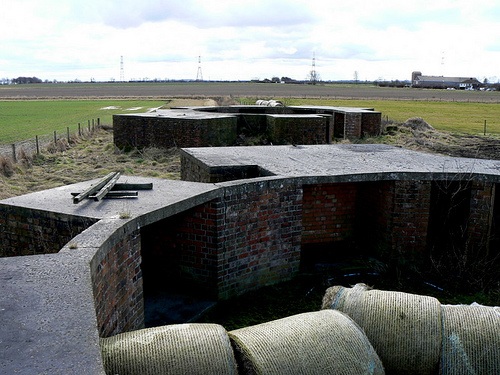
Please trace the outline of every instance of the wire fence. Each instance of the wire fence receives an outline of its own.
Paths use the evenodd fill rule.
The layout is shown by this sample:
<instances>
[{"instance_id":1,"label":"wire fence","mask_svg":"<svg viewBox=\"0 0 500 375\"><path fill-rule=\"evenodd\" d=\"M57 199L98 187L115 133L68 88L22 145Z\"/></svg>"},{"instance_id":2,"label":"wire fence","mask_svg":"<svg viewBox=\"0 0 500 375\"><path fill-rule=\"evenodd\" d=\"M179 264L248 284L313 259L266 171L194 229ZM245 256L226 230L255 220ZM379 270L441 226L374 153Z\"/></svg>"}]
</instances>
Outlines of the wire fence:
<instances>
[{"instance_id":1,"label":"wire fence","mask_svg":"<svg viewBox=\"0 0 500 375\"><path fill-rule=\"evenodd\" d=\"M34 138L16 142L9 144L0 144L0 155L7 158L11 158L15 163L24 154L38 155L52 146L57 147L58 143L65 142L69 144L72 143L72 138L77 137L81 137L94 132L96 128L100 128L100 118L88 120L86 126L79 123L76 131L70 131L70 127L66 127L66 132L60 132L54 131L50 134L41 135Z\"/></svg>"}]
</instances>

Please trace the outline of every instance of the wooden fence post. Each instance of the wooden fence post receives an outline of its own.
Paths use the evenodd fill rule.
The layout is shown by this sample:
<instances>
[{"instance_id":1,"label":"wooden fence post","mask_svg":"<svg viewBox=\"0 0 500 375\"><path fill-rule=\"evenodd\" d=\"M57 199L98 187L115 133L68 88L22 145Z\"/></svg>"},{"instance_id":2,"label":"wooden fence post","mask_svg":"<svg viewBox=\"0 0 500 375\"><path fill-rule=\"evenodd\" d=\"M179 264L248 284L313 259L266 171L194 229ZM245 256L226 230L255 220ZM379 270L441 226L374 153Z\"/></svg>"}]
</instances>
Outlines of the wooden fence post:
<instances>
[{"instance_id":1,"label":"wooden fence post","mask_svg":"<svg viewBox=\"0 0 500 375\"><path fill-rule=\"evenodd\" d=\"M12 145L12 157L15 164L17 161L16 150L16 146L14 142Z\"/></svg>"},{"instance_id":2,"label":"wooden fence post","mask_svg":"<svg viewBox=\"0 0 500 375\"><path fill-rule=\"evenodd\" d=\"M38 156L40 154L39 143L38 136L36 134L35 138L36 146L36 150Z\"/></svg>"}]
</instances>

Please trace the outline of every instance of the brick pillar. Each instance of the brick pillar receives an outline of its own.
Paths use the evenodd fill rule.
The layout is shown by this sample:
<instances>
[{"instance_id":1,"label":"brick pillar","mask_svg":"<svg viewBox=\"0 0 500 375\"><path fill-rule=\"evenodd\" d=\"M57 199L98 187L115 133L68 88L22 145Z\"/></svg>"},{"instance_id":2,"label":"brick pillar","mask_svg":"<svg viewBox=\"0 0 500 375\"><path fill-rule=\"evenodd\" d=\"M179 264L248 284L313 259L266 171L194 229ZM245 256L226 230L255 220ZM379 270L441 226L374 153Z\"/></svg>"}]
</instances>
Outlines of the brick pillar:
<instances>
[{"instance_id":1,"label":"brick pillar","mask_svg":"<svg viewBox=\"0 0 500 375\"><path fill-rule=\"evenodd\" d=\"M400 254L409 260L413 255L424 254L426 249L427 235L429 220L431 183L428 181L395 181L394 186L394 195L392 217L392 237L391 239L394 255Z\"/></svg>"},{"instance_id":2,"label":"brick pillar","mask_svg":"<svg viewBox=\"0 0 500 375\"><path fill-rule=\"evenodd\" d=\"M479 250L489 250L489 240L491 235L494 199L495 195L495 184L479 181L473 181L471 188L470 211L470 215L467 229L470 249Z\"/></svg>"}]
</instances>

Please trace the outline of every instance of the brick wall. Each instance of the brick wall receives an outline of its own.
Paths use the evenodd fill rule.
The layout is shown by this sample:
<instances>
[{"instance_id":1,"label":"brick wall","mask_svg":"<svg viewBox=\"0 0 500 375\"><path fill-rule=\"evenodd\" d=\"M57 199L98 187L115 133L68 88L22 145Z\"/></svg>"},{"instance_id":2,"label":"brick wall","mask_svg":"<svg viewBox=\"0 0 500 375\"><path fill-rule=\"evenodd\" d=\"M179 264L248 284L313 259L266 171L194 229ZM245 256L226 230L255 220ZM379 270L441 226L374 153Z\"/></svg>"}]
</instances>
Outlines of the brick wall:
<instances>
[{"instance_id":1,"label":"brick wall","mask_svg":"<svg viewBox=\"0 0 500 375\"><path fill-rule=\"evenodd\" d=\"M351 112L346 112L345 115L344 138L351 139L356 139L362 137L362 114L358 112L355 113Z\"/></svg>"},{"instance_id":2,"label":"brick wall","mask_svg":"<svg viewBox=\"0 0 500 375\"><path fill-rule=\"evenodd\" d=\"M309 185L304 186L303 209L303 222L302 245L305 250L317 246L332 246L329 251L342 255L341 251L346 250L354 254L357 249L365 253L378 253L383 256L391 256L399 254L407 254L412 257L415 252L423 253L426 248L426 241L430 202L430 183L419 181L384 181L378 182L344 183ZM345 242L346 249L341 246L340 242Z\"/></svg>"},{"instance_id":3,"label":"brick wall","mask_svg":"<svg viewBox=\"0 0 500 375\"><path fill-rule=\"evenodd\" d=\"M225 196L155 223L141 229L142 243L144 259L144 275L145 291L149 288L168 288L173 282L176 288L186 287L192 292L197 292L217 298L224 299L267 285L291 279L298 271L300 260L300 247L302 200L302 190L294 185L277 188L266 183L251 183L225 189Z\"/></svg>"},{"instance_id":4,"label":"brick wall","mask_svg":"<svg viewBox=\"0 0 500 375\"><path fill-rule=\"evenodd\" d=\"M124 235L117 243L110 246L103 246L92 260L91 265L92 284L94 296L97 320L100 337L108 337L123 332L144 328L144 311L143 284L141 266L141 249L140 234L137 229Z\"/></svg>"},{"instance_id":5,"label":"brick wall","mask_svg":"<svg viewBox=\"0 0 500 375\"><path fill-rule=\"evenodd\" d=\"M471 188L470 215L468 226L468 238L474 250L486 253L489 251L490 239L492 235L491 231L493 222L493 215L495 192L495 184L491 183L487 183L480 181L473 181Z\"/></svg>"},{"instance_id":6,"label":"brick wall","mask_svg":"<svg viewBox=\"0 0 500 375\"><path fill-rule=\"evenodd\" d=\"M356 202L358 185L351 183L341 183L337 184L304 185L303 208L303 218L302 245L324 243L328 243L345 240L353 236L354 232L356 212Z\"/></svg>"},{"instance_id":7,"label":"brick wall","mask_svg":"<svg viewBox=\"0 0 500 375\"><path fill-rule=\"evenodd\" d=\"M402 255L408 259L412 259L414 255L421 259L426 250L431 198L431 185L430 181L409 180L407 181L394 181L393 203L391 233L390 241L392 244L394 255Z\"/></svg>"},{"instance_id":8,"label":"brick wall","mask_svg":"<svg viewBox=\"0 0 500 375\"><path fill-rule=\"evenodd\" d=\"M220 208L215 200L151 224L141 229L143 256L144 284L146 293L162 290L166 290L173 286L178 290L184 288L214 297L217 295L217 249L218 241L217 234L218 220L221 220Z\"/></svg>"},{"instance_id":9,"label":"brick wall","mask_svg":"<svg viewBox=\"0 0 500 375\"><path fill-rule=\"evenodd\" d=\"M368 112L364 112L360 115L362 116L362 121L361 119L362 124L361 135L362 137L371 136L376 136L380 135L381 131L381 112L375 112L372 113Z\"/></svg>"},{"instance_id":10,"label":"brick wall","mask_svg":"<svg viewBox=\"0 0 500 375\"><path fill-rule=\"evenodd\" d=\"M27 209L20 207L5 205L1 205L0 214L0 257L56 253L68 242L74 237L97 221L96 220L57 213Z\"/></svg>"},{"instance_id":11,"label":"brick wall","mask_svg":"<svg viewBox=\"0 0 500 375\"><path fill-rule=\"evenodd\" d=\"M268 115L268 119L267 132L269 141L273 144L300 144L304 145L315 144L321 144L330 143L327 140L327 134L329 122L327 117L312 115L295 116L291 115Z\"/></svg>"},{"instance_id":12,"label":"brick wall","mask_svg":"<svg viewBox=\"0 0 500 375\"><path fill-rule=\"evenodd\" d=\"M220 208L224 218L218 230L220 234L219 247L220 245L218 277L219 294L222 298L226 298L267 285L288 280L295 276L299 269L300 259L300 247L302 212L302 188L293 184L273 181L251 183L227 188L224 198L220 203Z\"/></svg>"},{"instance_id":13,"label":"brick wall","mask_svg":"<svg viewBox=\"0 0 500 375\"><path fill-rule=\"evenodd\" d=\"M113 115L113 126L114 142L117 147L121 148L138 147L136 148L153 147L191 147L214 146L224 146L233 145L237 136L237 120L236 116L232 117L210 118L176 117L161 117L118 115Z\"/></svg>"}]
</instances>

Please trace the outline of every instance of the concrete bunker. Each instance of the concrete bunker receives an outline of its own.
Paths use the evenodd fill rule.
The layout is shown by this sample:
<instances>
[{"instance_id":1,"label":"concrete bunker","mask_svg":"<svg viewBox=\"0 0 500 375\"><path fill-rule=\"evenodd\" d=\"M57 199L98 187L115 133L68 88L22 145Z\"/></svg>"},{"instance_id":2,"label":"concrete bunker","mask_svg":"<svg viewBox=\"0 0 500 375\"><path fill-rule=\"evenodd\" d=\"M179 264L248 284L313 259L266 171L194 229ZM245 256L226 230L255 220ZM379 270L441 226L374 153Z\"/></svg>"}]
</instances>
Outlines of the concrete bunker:
<instances>
[{"instance_id":1,"label":"concrete bunker","mask_svg":"<svg viewBox=\"0 0 500 375\"><path fill-rule=\"evenodd\" d=\"M240 143L248 137L256 137L269 144L330 144L336 139L356 139L380 134L381 126L381 113L368 108L309 106L270 107L257 105L210 107L189 107L161 110L140 114L122 114L113 116L114 143L118 148L171 147L187 147L232 146Z\"/></svg>"},{"instance_id":2,"label":"concrete bunker","mask_svg":"<svg viewBox=\"0 0 500 375\"><path fill-rule=\"evenodd\" d=\"M70 216L89 218L94 224L80 232L57 253L30 257L0 258L3 273L0 301L8 306L11 322L2 326L2 337L9 337L9 353L21 361L32 361L34 350L43 360L31 365L46 370L52 366L69 371L78 363L97 374L101 365L98 344L99 337L107 337L144 327L145 319L144 295L159 285L178 287L182 280L191 291L207 291L215 299L225 299L262 286L289 279L299 272L302 261L307 258L307 246L319 243L327 251L319 256L333 256L350 240L379 249L381 244L389 256L401 255L419 262L427 256L432 230L433 205L443 206L435 212L445 212L447 204L455 205L454 201L438 195L444 183L466 186L462 211L468 212L467 241L481 251L494 255L498 238L499 203L495 193L500 183L499 161L451 158L414 152L384 145L304 145L306 146L240 147L236 158L233 148L193 148L183 150L183 175L210 180L210 171L223 171L224 166L258 166L270 174L265 176L212 183L147 179L154 180L154 189L126 205L131 217L120 219L123 203L110 201L78 207L71 203L70 192L75 189L74 185L5 200L0 203L0 237L19 229L18 222L26 222L29 241L36 243L38 237L32 223L24 220L32 209L42 212L62 212ZM18 326L35 328L22 332L22 339L16 339L11 330ZM8 302L13 295L35 301L30 304ZM22 206L23 217L12 217L9 211ZM174 277L162 278L166 264ZM33 281L41 288L33 297ZM39 336L40 328L50 334ZM64 359L56 353L67 353ZM59 297L54 299L55 287Z\"/></svg>"}]
</instances>

